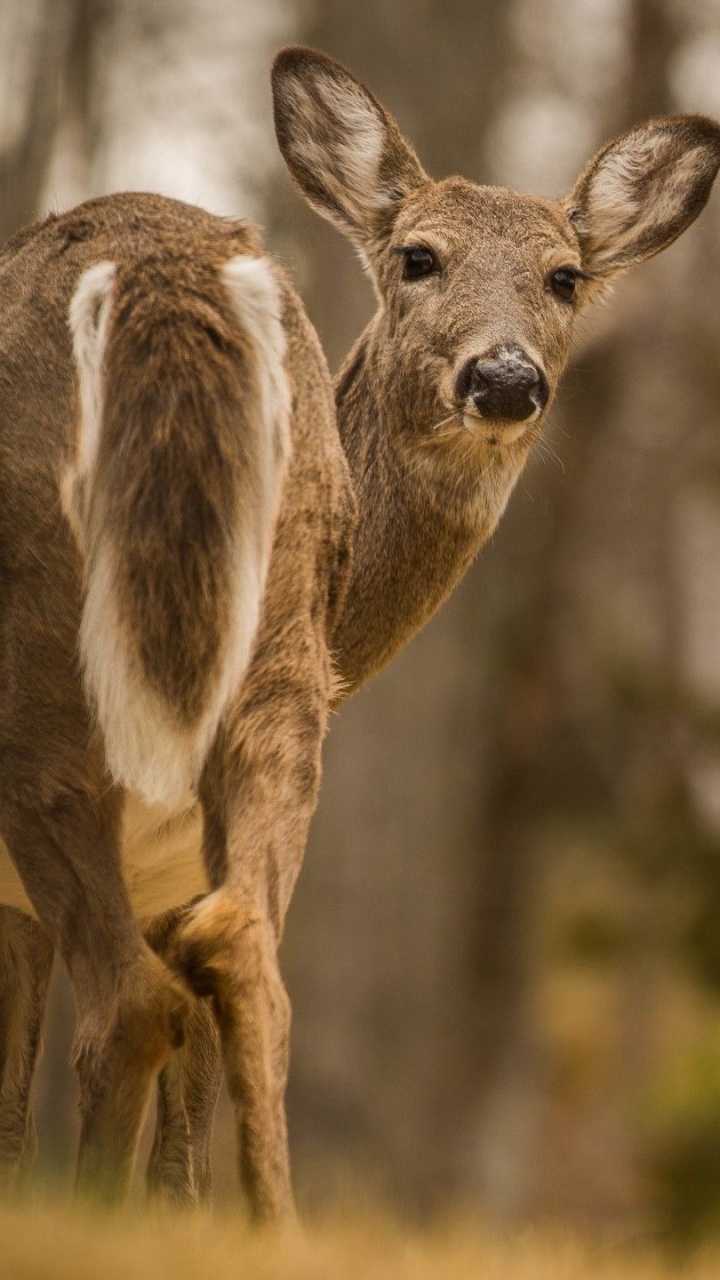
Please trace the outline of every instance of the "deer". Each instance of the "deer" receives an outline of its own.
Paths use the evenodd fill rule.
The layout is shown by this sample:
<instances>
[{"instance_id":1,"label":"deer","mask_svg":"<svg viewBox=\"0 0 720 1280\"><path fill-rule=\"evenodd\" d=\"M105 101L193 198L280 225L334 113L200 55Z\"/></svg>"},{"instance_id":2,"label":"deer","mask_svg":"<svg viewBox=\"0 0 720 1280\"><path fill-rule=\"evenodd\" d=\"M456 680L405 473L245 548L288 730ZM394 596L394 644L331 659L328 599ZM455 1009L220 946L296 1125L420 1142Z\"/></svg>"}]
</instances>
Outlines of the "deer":
<instances>
[{"instance_id":1,"label":"deer","mask_svg":"<svg viewBox=\"0 0 720 1280\"><path fill-rule=\"evenodd\" d=\"M372 275L378 310L344 361L333 389L319 341L287 276L248 224L150 193L99 197L21 231L0 251L0 1147L6 1183L20 1177L35 1152L31 1091L52 958L57 951L71 978L77 1013L73 1059L79 1082L81 1125L76 1178L78 1193L117 1201L127 1190L149 1097L158 1084L158 1124L147 1179L152 1190L184 1203L202 1199L209 1191L208 1145L217 1090L224 1073L236 1119L240 1182L255 1220L277 1224L293 1214L285 1107L290 1009L276 954L317 798L328 715L391 659L440 607L492 533L543 426L567 361L576 315L625 270L668 247L701 213L720 165L720 125L692 114L652 120L607 143L584 168L568 198L552 200L454 177L430 179L385 106L341 64L312 49L293 45L280 51L271 70L275 126L281 153L300 195L350 239Z\"/></svg>"}]
</instances>

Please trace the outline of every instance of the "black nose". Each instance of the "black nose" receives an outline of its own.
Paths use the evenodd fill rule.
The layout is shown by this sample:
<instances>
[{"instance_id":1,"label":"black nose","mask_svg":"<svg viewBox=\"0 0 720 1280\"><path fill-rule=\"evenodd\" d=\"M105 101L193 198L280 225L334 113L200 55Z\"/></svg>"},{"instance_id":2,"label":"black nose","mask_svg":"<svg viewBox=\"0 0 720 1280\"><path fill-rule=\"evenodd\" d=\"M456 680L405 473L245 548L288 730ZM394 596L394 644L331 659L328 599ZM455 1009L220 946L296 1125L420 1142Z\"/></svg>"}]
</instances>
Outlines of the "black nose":
<instances>
[{"instance_id":1,"label":"black nose","mask_svg":"<svg viewBox=\"0 0 720 1280\"><path fill-rule=\"evenodd\" d=\"M460 401L470 400L477 411L483 418L513 421L523 421L544 408L548 398L547 382L542 372L520 347L506 345L495 348L484 355L466 362L457 378L456 393Z\"/></svg>"}]
</instances>

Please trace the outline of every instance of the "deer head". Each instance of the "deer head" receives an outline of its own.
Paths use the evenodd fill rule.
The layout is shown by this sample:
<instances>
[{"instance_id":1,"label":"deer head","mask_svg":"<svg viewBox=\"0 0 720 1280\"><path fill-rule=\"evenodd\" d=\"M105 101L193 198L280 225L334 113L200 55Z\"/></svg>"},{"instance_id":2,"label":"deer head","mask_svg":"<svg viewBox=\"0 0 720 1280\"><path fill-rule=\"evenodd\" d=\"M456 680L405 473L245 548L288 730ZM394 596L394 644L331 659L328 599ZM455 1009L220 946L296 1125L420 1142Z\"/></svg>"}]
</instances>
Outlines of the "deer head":
<instances>
[{"instance_id":1,"label":"deer head","mask_svg":"<svg viewBox=\"0 0 720 1280\"><path fill-rule=\"evenodd\" d=\"M425 433L453 413L456 431L469 430L481 444L500 448L534 438L551 401L567 357L575 314L613 275L667 247L693 220L705 204L720 162L720 128L711 121L694 115L653 121L606 145L585 169L568 200L554 201L454 178L431 180L388 112L362 84L339 64L308 48L288 48L277 57L273 77L278 142L293 177L310 204L353 240L370 269L381 305L374 338L388 355L386 392L404 426Z\"/></svg>"}]
</instances>

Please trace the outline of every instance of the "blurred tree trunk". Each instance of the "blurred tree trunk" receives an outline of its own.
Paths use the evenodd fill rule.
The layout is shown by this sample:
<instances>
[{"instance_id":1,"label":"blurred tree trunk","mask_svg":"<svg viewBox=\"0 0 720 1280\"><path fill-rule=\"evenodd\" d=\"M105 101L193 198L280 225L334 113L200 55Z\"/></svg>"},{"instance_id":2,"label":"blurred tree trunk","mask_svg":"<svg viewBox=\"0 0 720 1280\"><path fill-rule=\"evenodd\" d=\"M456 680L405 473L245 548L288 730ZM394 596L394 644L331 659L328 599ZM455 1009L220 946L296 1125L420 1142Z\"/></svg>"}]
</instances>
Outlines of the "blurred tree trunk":
<instances>
[{"instance_id":1,"label":"blurred tree trunk","mask_svg":"<svg viewBox=\"0 0 720 1280\"><path fill-rule=\"evenodd\" d=\"M36 217L56 134L59 117L63 78L77 0L37 0L37 23L31 35L33 46L30 52L19 46L20 32L6 43L4 57L27 57L28 68L21 114L23 122L8 146L0 151L0 243L16 230ZM5 20L11 23L11 10Z\"/></svg>"}]
</instances>

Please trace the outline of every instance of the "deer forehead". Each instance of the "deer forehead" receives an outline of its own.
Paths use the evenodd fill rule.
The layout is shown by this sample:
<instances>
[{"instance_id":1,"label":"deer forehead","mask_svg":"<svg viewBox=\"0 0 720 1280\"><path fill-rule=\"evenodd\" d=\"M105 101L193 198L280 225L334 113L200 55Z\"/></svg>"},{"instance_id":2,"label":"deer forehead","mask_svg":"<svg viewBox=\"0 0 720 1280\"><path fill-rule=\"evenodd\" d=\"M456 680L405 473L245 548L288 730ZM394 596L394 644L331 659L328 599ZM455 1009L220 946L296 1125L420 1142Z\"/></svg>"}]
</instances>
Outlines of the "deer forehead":
<instances>
[{"instance_id":1,"label":"deer forehead","mask_svg":"<svg viewBox=\"0 0 720 1280\"><path fill-rule=\"evenodd\" d=\"M428 240L437 251L458 260L470 254L476 261L485 257L488 262L511 249L513 258L530 266L555 256L564 262L580 261L578 237L560 203L498 187L482 186L460 178L451 178L426 185L407 199L395 223L393 241L395 246Z\"/></svg>"}]
</instances>

